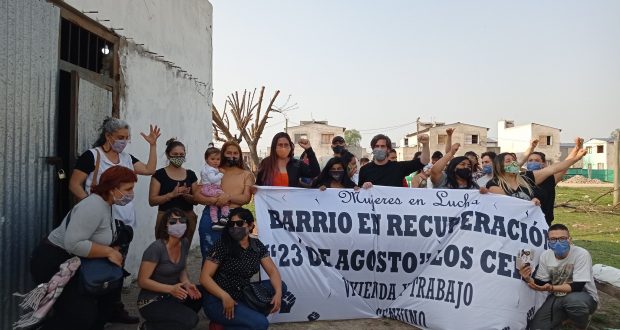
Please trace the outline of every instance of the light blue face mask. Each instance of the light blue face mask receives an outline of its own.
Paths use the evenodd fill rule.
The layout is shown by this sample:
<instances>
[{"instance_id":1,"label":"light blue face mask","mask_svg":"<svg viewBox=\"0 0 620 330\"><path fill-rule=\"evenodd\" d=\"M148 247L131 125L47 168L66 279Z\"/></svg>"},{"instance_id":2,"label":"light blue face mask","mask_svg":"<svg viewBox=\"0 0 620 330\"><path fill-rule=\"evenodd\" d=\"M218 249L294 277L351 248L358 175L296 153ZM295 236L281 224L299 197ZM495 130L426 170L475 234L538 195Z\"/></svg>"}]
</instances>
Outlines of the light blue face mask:
<instances>
[{"instance_id":1,"label":"light blue face mask","mask_svg":"<svg viewBox=\"0 0 620 330\"><path fill-rule=\"evenodd\" d=\"M492 173L492 166L491 164L487 164L482 167L482 172L483 174L487 174L487 175Z\"/></svg>"},{"instance_id":2,"label":"light blue face mask","mask_svg":"<svg viewBox=\"0 0 620 330\"><path fill-rule=\"evenodd\" d=\"M549 242L548 244L549 248L553 251L556 257L560 258L565 257L568 253L570 249L570 244L568 240L563 240L565 241L558 241L554 243Z\"/></svg>"},{"instance_id":3,"label":"light blue face mask","mask_svg":"<svg viewBox=\"0 0 620 330\"><path fill-rule=\"evenodd\" d=\"M542 164L538 162L527 162L526 165L527 170L530 171L534 171L542 169Z\"/></svg>"}]
</instances>

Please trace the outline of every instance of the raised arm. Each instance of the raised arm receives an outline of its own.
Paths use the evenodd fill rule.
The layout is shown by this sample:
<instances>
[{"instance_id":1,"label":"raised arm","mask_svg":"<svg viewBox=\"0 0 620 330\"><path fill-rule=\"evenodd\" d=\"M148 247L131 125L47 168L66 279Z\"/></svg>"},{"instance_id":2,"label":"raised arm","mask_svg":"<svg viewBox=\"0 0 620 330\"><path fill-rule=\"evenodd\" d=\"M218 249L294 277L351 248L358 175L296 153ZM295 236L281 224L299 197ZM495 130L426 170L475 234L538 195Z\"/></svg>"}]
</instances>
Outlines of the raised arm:
<instances>
[{"instance_id":1,"label":"raised arm","mask_svg":"<svg viewBox=\"0 0 620 330\"><path fill-rule=\"evenodd\" d=\"M454 156L457 151L461 148L459 143L454 143L451 147L442 158L439 159L431 168L431 181L435 187L440 184L442 175L445 168L449 162Z\"/></svg>"},{"instance_id":2,"label":"raised arm","mask_svg":"<svg viewBox=\"0 0 620 330\"><path fill-rule=\"evenodd\" d=\"M447 140L446 138L445 153L446 153L450 152L452 144L452 137L453 133L455 130L455 128L448 128L447 130L446 128Z\"/></svg>"},{"instance_id":3,"label":"raised arm","mask_svg":"<svg viewBox=\"0 0 620 330\"><path fill-rule=\"evenodd\" d=\"M423 134L419 136L418 137L418 142L422 144L422 152L420 156L420 162L424 165L428 164L430 161L430 152L429 141L429 137L427 134Z\"/></svg>"},{"instance_id":4,"label":"raised arm","mask_svg":"<svg viewBox=\"0 0 620 330\"><path fill-rule=\"evenodd\" d=\"M575 139L575 147L574 147L566 158L567 159L571 159L577 157L578 151L583 148L583 144L584 140L583 138L578 137L576 138ZM562 181L563 176L566 174L567 170L563 170L555 173L554 176L556 184L561 181Z\"/></svg>"},{"instance_id":5,"label":"raised arm","mask_svg":"<svg viewBox=\"0 0 620 330\"><path fill-rule=\"evenodd\" d=\"M537 146L539 142L539 140L537 139L532 139L528 148L524 153L522 158L519 162L519 168L521 168L527 161L532 152L534 152L534 151Z\"/></svg>"},{"instance_id":6,"label":"raised arm","mask_svg":"<svg viewBox=\"0 0 620 330\"><path fill-rule=\"evenodd\" d=\"M587 153L587 149L580 149L577 153L576 157L572 158L568 158L565 160L546 167L542 169L533 172L535 179L535 183L538 185L542 183L546 178L558 172L566 171L569 167L581 159Z\"/></svg>"},{"instance_id":7,"label":"raised arm","mask_svg":"<svg viewBox=\"0 0 620 330\"><path fill-rule=\"evenodd\" d=\"M156 126L150 125L150 129L149 136L141 132L141 136L148 142L150 147L149 152L149 156L147 164L140 162L134 163L134 169L136 174L143 175L151 175L155 173L157 165L157 155L156 144L157 140L161 134L160 129Z\"/></svg>"}]
</instances>

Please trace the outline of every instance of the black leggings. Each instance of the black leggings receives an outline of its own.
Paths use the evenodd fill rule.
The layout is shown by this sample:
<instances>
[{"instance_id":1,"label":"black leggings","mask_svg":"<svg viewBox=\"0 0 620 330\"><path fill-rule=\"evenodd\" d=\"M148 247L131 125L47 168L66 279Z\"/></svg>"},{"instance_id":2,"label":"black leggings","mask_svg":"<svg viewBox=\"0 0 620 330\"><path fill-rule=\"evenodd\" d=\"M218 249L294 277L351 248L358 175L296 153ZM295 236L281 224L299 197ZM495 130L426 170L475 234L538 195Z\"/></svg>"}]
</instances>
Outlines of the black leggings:
<instances>
[{"instance_id":1,"label":"black leggings","mask_svg":"<svg viewBox=\"0 0 620 330\"><path fill-rule=\"evenodd\" d=\"M114 308L118 308L117 304L122 288L101 296L91 296L82 293L78 285L78 279L76 273L65 286L63 291L54 304L49 316L42 325L42 329L102 329L109 314ZM72 256L63 249L51 244L46 239L34 250L30 263L32 276L36 284L46 283L50 280L52 276L58 272L60 265Z\"/></svg>"},{"instance_id":2,"label":"black leggings","mask_svg":"<svg viewBox=\"0 0 620 330\"><path fill-rule=\"evenodd\" d=\"M199 321L197 313L202 306L201 299L192 300L188 298L184 301L180 301L172 297L168 297L158 301L153 302L139 309L140 313L145 320L146 329L172 329L189 330L195 328Z\"/></svg>"}]
</instances>

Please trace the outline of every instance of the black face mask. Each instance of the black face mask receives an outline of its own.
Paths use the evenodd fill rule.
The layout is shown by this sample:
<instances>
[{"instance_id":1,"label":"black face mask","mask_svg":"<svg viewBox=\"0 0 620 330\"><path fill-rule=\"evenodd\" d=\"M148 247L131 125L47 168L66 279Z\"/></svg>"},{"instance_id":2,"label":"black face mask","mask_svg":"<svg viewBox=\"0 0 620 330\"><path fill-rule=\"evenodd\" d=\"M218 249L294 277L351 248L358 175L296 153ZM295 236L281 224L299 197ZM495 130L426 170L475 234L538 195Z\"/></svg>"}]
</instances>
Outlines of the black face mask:
<instances>
[{"instance_id":1,"label":"black face mask","mask_svg":"<svg viewBox=\"0 0 620 330\"><path fill-rule=\"evenodd\" d=\"M344 170L330 170L329 173L332 178L336 181L340 182L341 179L344 174Z\"/></svg>"},{"instance_id":2,"label":"black face mask","mask_svg":"<svg viewBox=\"0 0 620 330\"><path fill-rule=\"evenodd\" d=\"M226 165L229 167L235 167L239 165L239 159L234 157L227 157L226 160Z\"/></svg>"},{"instance_id":3,"label":"black face mask","mask_svg":"<svg viewBox=\"0 0 620 330\"><path fill-rule=\"evenodd\" d=\"M459 168L455 170L456 177L457 176L461 178L466 180L472 177L472 173L471 169L467 168Z\"/></svg>"},{"instance_id":4,"label":"black face mask","mask_svg":"<svg viewBox=\"0 0 620 330\"><path fill-rule=\"evenodd\" d=\"M343 152L345 149L345 147L340 145L335 145L337 146L332 147L332 149L335 154L339 154Z\"/></svg>"}]
</instances>

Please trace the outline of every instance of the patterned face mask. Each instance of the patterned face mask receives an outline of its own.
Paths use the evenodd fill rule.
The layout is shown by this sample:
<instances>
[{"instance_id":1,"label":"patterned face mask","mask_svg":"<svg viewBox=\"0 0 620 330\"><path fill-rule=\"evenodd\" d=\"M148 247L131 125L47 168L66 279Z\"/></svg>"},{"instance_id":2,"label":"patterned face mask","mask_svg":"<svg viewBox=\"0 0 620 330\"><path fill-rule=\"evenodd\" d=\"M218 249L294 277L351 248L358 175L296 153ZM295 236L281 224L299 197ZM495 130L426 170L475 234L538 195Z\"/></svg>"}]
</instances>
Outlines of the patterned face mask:
<instances>
[{"instance_id":1,"label":"patterned face mask","mask_svg":"<svg viewBox=\"0 0 620 330\"><path fill-rule=\"evenodd\" d=\"M506 173L517 174L520 172L520 169L517 162L515 161L514 161L509 164L504 166L504 169Z\"/></svg>"},{"instance_id":2,"label":"patterned face mask","mask_svg":"<svg viewBox=\"0 0 620 330\"><path fill-rule=\"evenodd\" d=\"M169 158L169 162L173 165L177 167L181 167L182 165L186 160L187 159L183 156L174 156L176 157L171 157Z\"/></svg>"}]
</instances>

